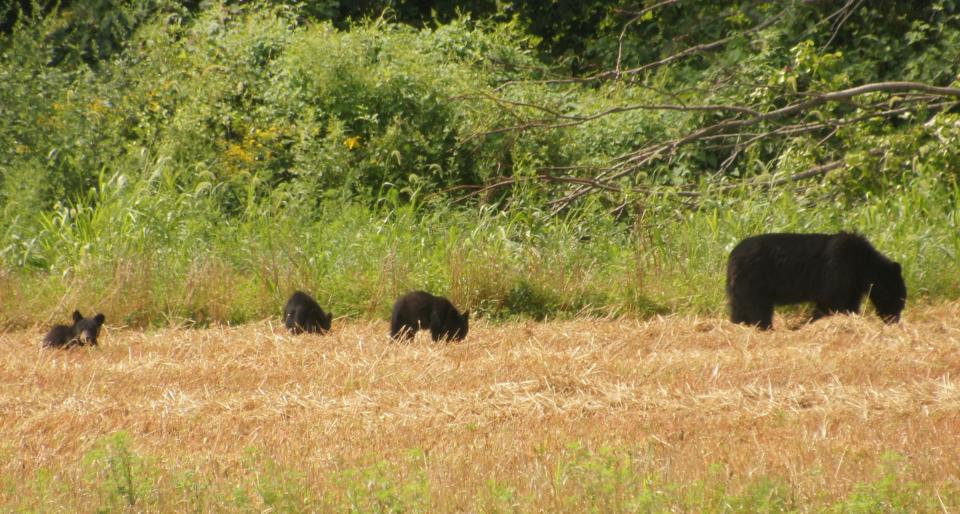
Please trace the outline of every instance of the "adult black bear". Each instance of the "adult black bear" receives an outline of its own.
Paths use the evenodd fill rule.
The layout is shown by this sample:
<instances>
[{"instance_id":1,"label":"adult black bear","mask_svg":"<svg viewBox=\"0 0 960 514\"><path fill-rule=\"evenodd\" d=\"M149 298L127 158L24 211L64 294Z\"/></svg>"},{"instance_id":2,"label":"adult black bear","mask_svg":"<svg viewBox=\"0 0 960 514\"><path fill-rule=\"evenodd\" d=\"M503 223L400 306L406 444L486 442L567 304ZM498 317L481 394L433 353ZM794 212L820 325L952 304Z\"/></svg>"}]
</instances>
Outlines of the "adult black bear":
<instances>
[{"instance_id":1,"label":"adult black bear","mask_svg":"<svg viewBox=\"0 0 960 514\"><path fill-rule=\"evenodd\" d=\"M87 344L94 346L98 344L97 340L99 331L105 320L104 314L100 313L91 318L84 318L77 309L72 313L73 325L57 325L53 326L43 339L43 347L69 347L75 345L81 346Z\"/></svg>"},{"instance_id":2,"label":"adult black bear","mask_svg":"<svg viewBox=\"0 0 960 514\"><path fill-rule=\"evenodd\" d=\"M395 302L392 312L390 334L392 339L400 341L412 338L417 331L422 328L429 328L433 341L445 339L452 340L462 340L468 335L469 311L460 314L451 302L446 298L433 295L423 291L416 291L405 294Z\"/></svg>"},{"instance_id":3,"label":"adult black bear","mask_svg":"<svg viewBox=\"0 0 960 514\"><path fill-rule=\"evenodd\" d=\"M331 329L332 315L325 313L315 300L309 295L300 291L296 291L291 295L284 308L284 322L287 329L293 334L299 334L303 332L322 334Z\"/></svg>"},{"instance_id":4,"label":"adult black bear","mask_svg":"<svg viewBox=\"0 0 960 514\"><path fill-rule=\"evenodd\" d=\"M759 326L762 330L772 328L773 306L804 302L815 302L815 309L811 321L833 313L853 313L859 311L863 296L866 292L882 319L889 323L898 321L907 295L900 264L881 255L863 236L842 232L835 234L803 234L777 233L754 236L743 240L731 251L728 261L726 289L732 322Z\"/></svg>"}]
</instances>

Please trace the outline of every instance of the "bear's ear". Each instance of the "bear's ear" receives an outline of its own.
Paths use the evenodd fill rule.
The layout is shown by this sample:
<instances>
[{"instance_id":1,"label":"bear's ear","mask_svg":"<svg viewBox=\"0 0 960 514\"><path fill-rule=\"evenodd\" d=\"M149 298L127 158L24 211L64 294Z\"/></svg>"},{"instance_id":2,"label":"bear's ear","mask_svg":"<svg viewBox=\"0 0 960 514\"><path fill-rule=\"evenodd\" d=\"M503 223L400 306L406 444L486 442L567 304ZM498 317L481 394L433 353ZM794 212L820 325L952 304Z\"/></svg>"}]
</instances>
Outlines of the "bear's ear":
<instances>
[{"instance_id":1,"label":"bear's ear","mask_svg":"<svg viewBox=\"0 0 960 514\"><path fill-rule=\"evenodd\" d=\"M99 313L95 316L94 320L98 325L102 325L105 321L105 315L101 313Z\"/></svg>"},{"instance_id":2,"label":"bear's ear","mask_svg":"<svg viewBox=\"0 0 960 514\"><path fill-rule=\"evenodd\" d=\"M75 323L80 322L83 318L83 317L79 310L75 310L72 315L72 318Z\"/></svg>"},{"instance_id":3,"label":"bear's ear","mask_svg":"<svg viewBox=\"0 0 960 514\"><path fill-rule=\"evenodd\" d=\"M468 321L469 319L469 314L470 316L469 310L465 310L463 314L463 319L464 321Z\"/></svg>"}]
</instances>

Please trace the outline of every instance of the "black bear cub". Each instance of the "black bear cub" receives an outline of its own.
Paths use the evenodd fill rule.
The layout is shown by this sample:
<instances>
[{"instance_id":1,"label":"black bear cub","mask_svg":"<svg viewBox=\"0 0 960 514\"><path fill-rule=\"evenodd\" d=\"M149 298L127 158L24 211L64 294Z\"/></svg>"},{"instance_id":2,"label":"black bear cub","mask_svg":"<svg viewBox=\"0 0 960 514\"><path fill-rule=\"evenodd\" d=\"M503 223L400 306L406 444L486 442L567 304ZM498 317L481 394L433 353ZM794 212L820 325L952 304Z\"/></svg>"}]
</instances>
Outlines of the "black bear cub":
<instances>
[{"instance_id":1,"label":"black bear cub","mask_svg":"<svg viewBox=\"0 0 960 514\"><path fill-rule=\"evenodd\" d=\"M900 265L881 254L863 237L857 234L841 232L836 234L812 234L770 233L746 238L735 246L728 259L726 291L729 302L731 321L756 326L762 329L771 329L774 306L812 301L816 306L811 321L833 313L854 313L859 311L863 296L867 293L881 318L888 323L897 322L904 307L907 294Z\"/></svg>"},{"instance_id":2,"label":"black bear cub","mask_svg":"<svg viewBox=\"0 0 960 514\"><path fill-rule=\"evenodd\" d=\"M284 306L284 322L287 329L293 334L299 334L303 332L323 334L331 329L332 314L325 313L315 300L309 295L300 291L295 291Z\"/></svg>"},{"instance_id":3,"label":"black bear cub","mask_svg":"<svg viewBox=\"0 0 960 514\"><path fill-rule=\"evenodd\" d=\"M415 291L403 295L395 302L392 312L390 332L391 338L400 341L411 339L420 328L429 328L433 341L446 340L462 340L468 335L469 311L460 314L452 303L446 298L433 295L423 291Z\"/></svg>"},{"instance_id":4,"label":"black bear cub","mask_svg":"<svg viewBox=\"0 0 960 514\"><path fill-rule=\"evenodd\" d=\"M43 347L70 347L76 345L82 346L87 343L95 347L98 343L97 340L99 331L105 320L104 314L100 313L91 318L84 318L78 309L72 313L73 325L57 325L53 326L43 339Z\"/></svg>"}]
</instances>

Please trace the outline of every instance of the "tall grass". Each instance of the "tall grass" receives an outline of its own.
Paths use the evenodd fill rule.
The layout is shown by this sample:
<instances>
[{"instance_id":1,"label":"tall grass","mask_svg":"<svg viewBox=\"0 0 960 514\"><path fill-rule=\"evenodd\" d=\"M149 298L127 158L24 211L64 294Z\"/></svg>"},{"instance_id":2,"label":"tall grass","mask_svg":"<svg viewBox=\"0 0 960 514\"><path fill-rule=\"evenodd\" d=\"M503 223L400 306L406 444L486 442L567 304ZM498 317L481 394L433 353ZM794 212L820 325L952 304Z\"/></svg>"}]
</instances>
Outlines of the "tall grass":
<instances>
[{"instance_id":1,"label":"tall grass","mask_svg":"<svg viewBox=\"0 0 960 514\"><path fill-rule=\"evenodd\" d=\"M332 199L309 211L293 202L276 202L234 219L212 219L203 200L154 193L103 175L96 193L43 218L43 226L18 263L6 261L0 285L2 324L19 326L57 318L76 307L102 310L113 322L131 325L237 323L277 315L285 297L297 288L310 291L337 316L380 318L387 316L392 300L404 291L423 288L449 296L460 306L473 309L482 317L644 316L665 310L717 314L725 308L723 286L726 255L739 239L759 232L855 230L866 235L883 253L902 262L911 302L956 297L960 287L952 267L960 246L956 210L957 188L918 180L904 188L852 205L810 201L787 190L763 194L735 193L712 199L691 210L667 199L651 207L633 224L618 222L588 207L555 217L535 209L464 208L402 200L388 193L374 206ZM47 269L31 270L27 262L44 262Z\"/></svg>"}]
</instances>

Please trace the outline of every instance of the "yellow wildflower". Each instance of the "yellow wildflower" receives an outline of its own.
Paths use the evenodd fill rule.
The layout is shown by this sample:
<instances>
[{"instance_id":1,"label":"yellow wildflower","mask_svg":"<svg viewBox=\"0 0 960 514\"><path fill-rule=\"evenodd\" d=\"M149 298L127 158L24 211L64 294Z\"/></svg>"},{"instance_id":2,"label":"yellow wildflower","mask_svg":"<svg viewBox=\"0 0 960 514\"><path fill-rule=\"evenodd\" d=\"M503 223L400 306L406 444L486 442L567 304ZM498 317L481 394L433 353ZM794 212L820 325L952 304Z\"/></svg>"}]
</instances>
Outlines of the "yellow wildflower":
<instances>
[{"instance_id":1,"label":"yellow wildflower","mask_svg":"<svg viewBox=\"0 0 960 514\"><path fill-rule=\"evenodd\" d=\"M108 105L99 99L95 99L89 106L91 112L98 115L101 114L108 109Z\"/></svg>"},{"instance_id":2,"label":"yellow wildflower","mask_svg":"<svg viewBox=\"0 0 960 514\"><path fill-rule=\"evenodd\" d=\"M231 160L249 164L255 160L254 156L241 146L236 144L231 144L225 152L226 156Z\"/></svg>"}]
</instances>

